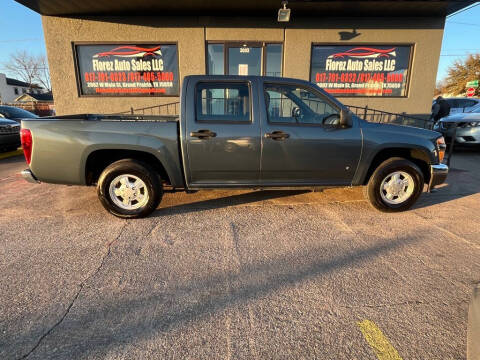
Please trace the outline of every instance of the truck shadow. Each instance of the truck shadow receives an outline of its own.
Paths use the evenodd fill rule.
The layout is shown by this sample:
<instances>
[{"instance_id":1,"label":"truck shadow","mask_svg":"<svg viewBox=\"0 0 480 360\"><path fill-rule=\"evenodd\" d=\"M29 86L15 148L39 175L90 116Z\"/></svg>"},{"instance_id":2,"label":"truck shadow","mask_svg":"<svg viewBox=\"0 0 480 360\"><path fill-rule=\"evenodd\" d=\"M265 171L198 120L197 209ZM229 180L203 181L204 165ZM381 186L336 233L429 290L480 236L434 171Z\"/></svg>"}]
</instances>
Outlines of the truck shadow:
<instances>
[{"instance_id":1,"label":"truck shadow","mask_svg":"<svg viewBox=\"0 0 480 360\"><path fill-rule=\"evenodd\" d=\"M200 191L194 195L175 194L164 200L159 208L151 216L156 217L168 215L189 213L249 204L267 202L285 205L290 205L310 203L327 204L331 202L356 201L364 199L361 188L349 189L345 188L333 194L330 188L318 196L280 201L275 200L310 193L313 193L309 190L275 190L253 191L237 194L238 190ZM453 155L450 171L445 184L441 185L431 193L424 192L412 209L419 209L446 203L480 193L480 150L459 148ZM217 197L212 197L213 192ZM369 211L375 211L369 207Z\"/></svg>"},{"instance_id":2,"label":"truck shadow","mask_svg":"<svg viewBox=\"0 0 480 360\"><path fill-rule=\"evenodd\" d=\"M223 196L218 198L208 199L186 203L158 208L157 211L152 214L152 217L155 217L167 215L180 214L208 210L223 208L231 206L245 205L246 204L271 200L303 194L312 192L308 190L266 190L264 191L254 191L246 193Z\"/></svg>"}]
</instances>

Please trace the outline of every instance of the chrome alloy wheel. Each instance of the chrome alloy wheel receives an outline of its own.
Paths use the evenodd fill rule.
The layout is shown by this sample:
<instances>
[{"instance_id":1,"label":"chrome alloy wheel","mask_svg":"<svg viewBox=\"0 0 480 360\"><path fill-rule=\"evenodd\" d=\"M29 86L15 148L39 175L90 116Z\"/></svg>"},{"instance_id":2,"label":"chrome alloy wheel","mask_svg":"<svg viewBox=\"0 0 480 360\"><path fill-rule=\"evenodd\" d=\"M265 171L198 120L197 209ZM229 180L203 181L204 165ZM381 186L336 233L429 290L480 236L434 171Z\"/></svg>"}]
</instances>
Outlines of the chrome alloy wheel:
<instances>
[{"instance_id":1,"label":"chrome alloy wheel","mask_svg":"<svg viewBox=\"0 0 480 360\"><path fill-rule=\"evenodd\" d=\"M380 193L381 197L386 203L396 205L400 204L404 202L410 198L413 193L415 189L415 185L414 180L410 174L406 172L402 171L395 171L385 177L381 183L380 188Z\"/></svg>"},{"instance_id":2,"label":"chrome alloy wheel","mask_svg":"<svg viewBox=\"0 0 480 360\"><path fill-rule=\"evenodd\" d=\"M110 197L116 206L126 210L134 210L142 207L146 205L149 199L148 191L145 183L137 176L129 174L122 174L113 179L110 184L109 189Z\"/></svg>"}]
</instances>

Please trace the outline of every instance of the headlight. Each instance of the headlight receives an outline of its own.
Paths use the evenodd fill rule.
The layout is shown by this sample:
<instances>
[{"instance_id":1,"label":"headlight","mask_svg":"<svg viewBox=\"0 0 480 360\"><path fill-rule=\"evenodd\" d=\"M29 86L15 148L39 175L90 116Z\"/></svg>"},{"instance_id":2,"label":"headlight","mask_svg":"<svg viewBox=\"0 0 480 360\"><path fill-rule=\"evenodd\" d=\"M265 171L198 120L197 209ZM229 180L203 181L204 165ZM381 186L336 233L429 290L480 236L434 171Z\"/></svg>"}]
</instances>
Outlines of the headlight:
<instances>
[{"instance_id":1,"label":"headlight","mask_svg":"<svg viewBox=\"0 0 480 360\"><path fill-rule=\"evenodd\" d=\"M436 147L438 154L438 158L439 162L442 162L444 158L446 149L446 145L444 137L443 136L436 139Z\"/></svg>"}]
</instances>

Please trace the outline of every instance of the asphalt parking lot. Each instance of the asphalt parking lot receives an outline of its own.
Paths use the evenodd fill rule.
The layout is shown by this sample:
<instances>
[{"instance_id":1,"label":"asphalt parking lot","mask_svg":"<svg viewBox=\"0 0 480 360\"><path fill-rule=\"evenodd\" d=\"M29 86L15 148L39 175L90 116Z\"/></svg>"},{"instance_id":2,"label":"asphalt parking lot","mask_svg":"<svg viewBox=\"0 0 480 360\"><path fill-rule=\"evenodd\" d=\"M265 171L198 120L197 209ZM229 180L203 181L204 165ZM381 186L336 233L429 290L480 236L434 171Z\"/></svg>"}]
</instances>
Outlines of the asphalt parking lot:
<instances>
[{"instance_id":1,"label":"asphalt parking lot","mask_svg":"<svg viewBox=\"0 0 480 360\"><path fill-rule=\"evenodd\" d=\"M0 359L377 359L464 359L466 355L467 311L472 289L480 280L480 152L462 151L453 156L452 169L446 185L434 193L424 195L413 210L399 214L384 214L373 210L363 198L362 189L334 189L316 193L298 192L205 191L194 194L167 194L157 212L145 220L121 220L107 214L97 200L95 189L24 182L16 173L26 167L21 157L0 161Z\"/></svg>"}]
</instances>

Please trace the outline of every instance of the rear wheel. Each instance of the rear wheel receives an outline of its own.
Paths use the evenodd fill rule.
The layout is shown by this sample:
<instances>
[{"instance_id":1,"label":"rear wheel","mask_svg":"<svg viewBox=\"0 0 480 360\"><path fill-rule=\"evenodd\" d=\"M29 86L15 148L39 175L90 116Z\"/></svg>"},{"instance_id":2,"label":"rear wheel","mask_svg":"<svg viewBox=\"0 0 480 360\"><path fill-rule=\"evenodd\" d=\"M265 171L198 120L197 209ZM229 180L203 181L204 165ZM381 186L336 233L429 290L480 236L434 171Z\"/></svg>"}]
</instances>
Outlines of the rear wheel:
<instances>
[{"instance_id":1,"label":"rear wheel","mask_svg":"<svg viewBox=\"0 0 480 360\"><path fill-rule=\"evenodd\" d=\"M380 164L371 177L365 189L366 195L372 206L381 211L388 212L399 212L409 209L417 200L423 190L424 184L424 179L423 174L417 165L410 161L402 158L391 158Z\"/></svg>"},{"instance_id":2,"label":"rear wheel","mask_svg":"<svg viewBox=\"0 0 480 360\"><path fill-rule=\"evenodd\" d=\"M163 193L162 185L160 176L150 167L146 163L131 159L125 159L113 163L106 168L102 173L98 181L97 190L98 197L105 209L117 217L126 218L138 218L147 216L155 210L160 203Z\"/></svg>"}]
</instances>

